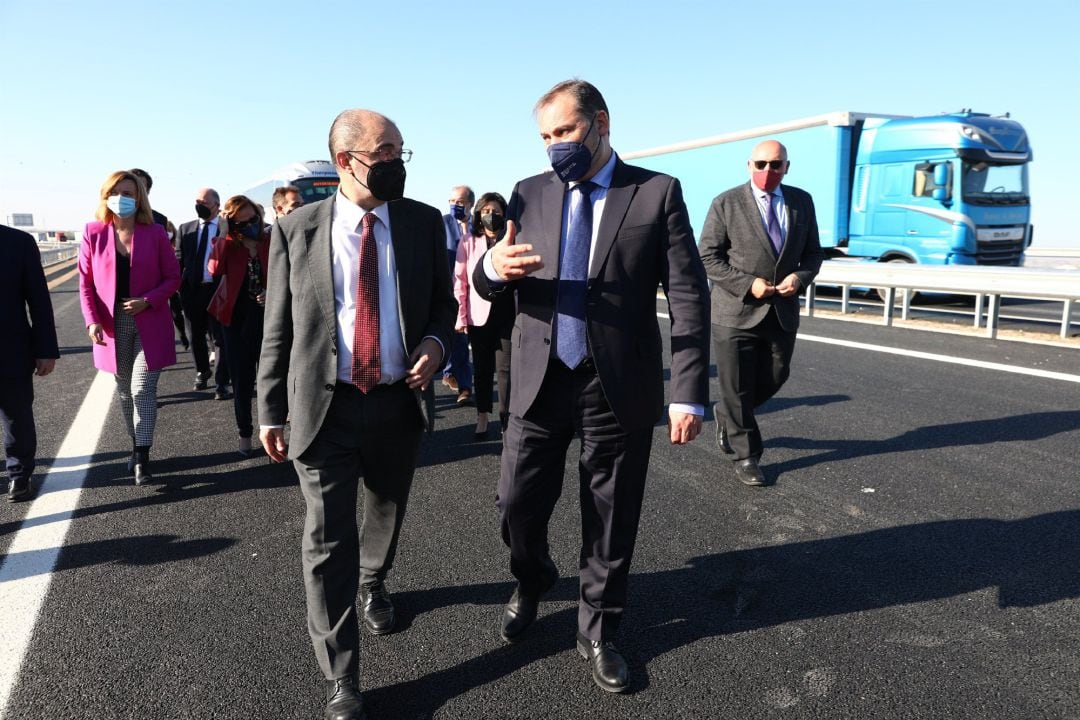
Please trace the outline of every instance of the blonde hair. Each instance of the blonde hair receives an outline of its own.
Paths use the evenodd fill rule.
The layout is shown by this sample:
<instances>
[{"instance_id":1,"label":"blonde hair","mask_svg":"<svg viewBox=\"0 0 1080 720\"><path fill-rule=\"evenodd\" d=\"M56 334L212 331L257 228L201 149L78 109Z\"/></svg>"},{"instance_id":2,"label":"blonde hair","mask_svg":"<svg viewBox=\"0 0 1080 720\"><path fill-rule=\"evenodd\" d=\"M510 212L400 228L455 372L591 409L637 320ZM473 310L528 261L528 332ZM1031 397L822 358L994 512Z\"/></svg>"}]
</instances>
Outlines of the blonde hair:
<instances>
[{"instance_id":1,"label":"blonde hair","mask_svg":"<svg viewBox=\"0 0 1080 720\"><path fill-rule=\"evenodd\" d=\"M111 192L119 183L125 180L132 180L136 187L136 204L135 223L140 224L153 224L154 220L145 185L141 178L129 171L115 171L108 176L101 187L99 203L95 213L96 219L107 224L112 224L116 216L106 205Z\"/></svg>"}]
</instances>

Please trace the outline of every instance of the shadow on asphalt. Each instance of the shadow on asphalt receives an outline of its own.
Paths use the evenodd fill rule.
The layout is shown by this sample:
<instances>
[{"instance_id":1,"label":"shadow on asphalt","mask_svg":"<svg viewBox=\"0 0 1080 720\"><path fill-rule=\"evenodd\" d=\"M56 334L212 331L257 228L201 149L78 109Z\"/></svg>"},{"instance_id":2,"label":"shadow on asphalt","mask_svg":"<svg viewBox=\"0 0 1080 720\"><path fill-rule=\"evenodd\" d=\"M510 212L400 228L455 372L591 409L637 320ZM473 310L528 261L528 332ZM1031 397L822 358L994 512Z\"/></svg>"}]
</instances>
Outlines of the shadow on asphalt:
<instances>
[{"instance_id":1,"label":"shadow on asphalt","mask_svg":"<svg viewBox=\"0 0 1080 720\"><path fill-rule=\"evenodd\" d=\"M649 685L647 666L653 659L705 639L814 619L937 600L992 589L999 608L1032 607L1080 596L1080 511L1071 510L1012 521L973 519L923 523L839 537L743 550L693 558L681 569L630 575L630 603L617 643L626 655L632 671L632 693ZM365 691L365 703L374 716L433 718L449 700L508 676L538 660L573 649L576 629L576 607L546 614L543 602L539 618L522 643L498 648L460 664L411 681ZM407 619L456 604L501 605L511 594L513 583L486 583L395 594L395 604ZM578 596L576 578L563 578L546 598L572 602ZM495 633L494 627L477 630Z\"/></svg>"},{"instance_id":2,"label":"shadow on asphalt","mask_svg":"<svg viewBox=\"0 0 1080 720\"><path fill-rule=\"evenodd\" d=\"M820 451L815 454L797 458L765 467L766 476L771 479L788 472L826 463L889 453L979 445L1003 442L1032 442L1080 428L1080 410L1032 413L992 419L926 426L908 431L898 436L882 440L854 439L819 440L789 437L777 437L768 441L770 446L803 450Z\"/></svg>"}]
</instances>

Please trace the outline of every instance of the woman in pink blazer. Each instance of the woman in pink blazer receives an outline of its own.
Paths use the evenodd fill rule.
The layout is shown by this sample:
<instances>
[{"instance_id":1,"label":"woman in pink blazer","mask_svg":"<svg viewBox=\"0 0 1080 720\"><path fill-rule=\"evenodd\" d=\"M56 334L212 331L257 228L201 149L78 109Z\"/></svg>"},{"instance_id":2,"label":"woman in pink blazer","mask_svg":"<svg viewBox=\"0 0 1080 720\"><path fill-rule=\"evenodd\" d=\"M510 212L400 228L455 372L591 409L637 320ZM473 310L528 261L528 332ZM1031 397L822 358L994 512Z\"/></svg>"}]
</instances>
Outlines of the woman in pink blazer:
<instances>
[{"instance_id":1,"label":"woman in pink blazer","mask_svg":"<svg viewBox=\"0 0 1080 720\"><path fill-rule=\"evenodd\" d=\"M459 308L455 329L459 332L467 332L472 350L474 366L474 391L477 413L476 439L485 439L488 435L488 417L493 405L493 376L498 372L499 410L500 421L504 430L508 419L510 351L510 340L515 311L513 295L508 292L492 303L484 299L471 287L471 278L475 267L485 252L505 234L506 200L498 193L491 192L482 195L476 204L472 223L473 233L463 237L458 245L454 275L454 291Z\"/></svg>"},{"instance_id":2,"label":"woman in pink blazer","mask_svg":"<svg viewBox=\"0 0 1080 720\"><path fill-rule=\"evenodd\" d=\"M94 364L98 369L114 374L127 431L133 442L133 455L127 466L139 486L151 480L148 458L156 420L156 388L160 369L176 363L175 346L169 299L180 285L180 268L164 227L154 224L145 185L129 171L116 171L102 184L95 222L86 224L79 256L81 306L89 338L93 343Z\"/></svg>"}]
</instances>

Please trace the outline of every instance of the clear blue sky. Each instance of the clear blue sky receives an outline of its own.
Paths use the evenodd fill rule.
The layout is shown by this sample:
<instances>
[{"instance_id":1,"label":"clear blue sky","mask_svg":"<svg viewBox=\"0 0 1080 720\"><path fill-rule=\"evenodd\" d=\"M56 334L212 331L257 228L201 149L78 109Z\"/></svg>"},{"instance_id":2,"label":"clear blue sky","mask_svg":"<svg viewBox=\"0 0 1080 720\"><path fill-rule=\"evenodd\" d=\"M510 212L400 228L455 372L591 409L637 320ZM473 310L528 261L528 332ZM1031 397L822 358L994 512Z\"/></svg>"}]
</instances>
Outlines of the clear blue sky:
<instances>
[{"instance_id":1,"label":"clear blue sky","mask_svg":"<svg viewBox=\"0 0 1080 720\"><path fill-rule=\"evenodd\" d=\"M178 222L192 219L195 190L210 184L227 197L290 161L327 158L326 135L333 117L348 106L373 108L395 119L414 154L406 194L442 208L453 184L509 193L514 181L544 168L547 160L530 112L536 98L557 81L577 75L599 86L612 112L612 146L624 152L838 110L903 114L931 114L968 107L994 114L1009 112L1028 129L1035 155L1031 176L1036 243L1044 247L1080 246L1074 214L1080 153L1075 128L1080 81L1080 44L1076 40L1080 2L1064 0L958 2L919 0L890 4L827 1L704 2L476 3L393 2L384 7L354 0L181 3L0 0L0 61L4 67L0 116L0 218L14 212L32 212L41 225L79 229L92 215L101 181L114 169L141 166L154 175L153 205Z\"/></svg>"}]
</instances>

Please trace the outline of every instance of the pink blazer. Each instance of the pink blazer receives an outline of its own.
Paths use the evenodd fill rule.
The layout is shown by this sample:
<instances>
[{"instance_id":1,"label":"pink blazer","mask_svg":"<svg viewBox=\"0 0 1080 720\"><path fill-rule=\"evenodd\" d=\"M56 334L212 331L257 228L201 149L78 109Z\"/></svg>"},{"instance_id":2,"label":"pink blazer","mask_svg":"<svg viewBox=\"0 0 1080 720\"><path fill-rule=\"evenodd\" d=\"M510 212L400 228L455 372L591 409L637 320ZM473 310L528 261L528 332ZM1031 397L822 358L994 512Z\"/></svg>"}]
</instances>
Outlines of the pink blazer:
<instances>
[{"instance_id":1,"label":"pink blazer","mask_svg":"<svg viewBox=\"0 0 1080 720\"><path fill-rule=\"evenodd\" d=\"M132 241L130 287L131 297L142 297L149 301L151 307L134 316L149 371L157 370L176 363L175 339L168 299L180 286L180 269L165 229L158 225L136 224ZM79 255L80 293L82 311L86 325L97 323L104 327L104 345L93 344L94 364L98 369L115 374L117 365L115 345L114 309L116 288L116 254L113 226L96 221L86 224Z\"/></svg>"},{"instance_id":2,"label":"pink blazer","mask_svg":"<svg viewBox=\"0 0 1080 720\"><path fill-rule=\"evenodd\" d=\"M454 293L458 303L458 315L455 327L482 326L486 324L491 308L491 303L480 296L472 286L472 277L473 271L487 249L486 237L469 234L462 238L458 245L454 273Z\"/></svg>"}]
</instances>

